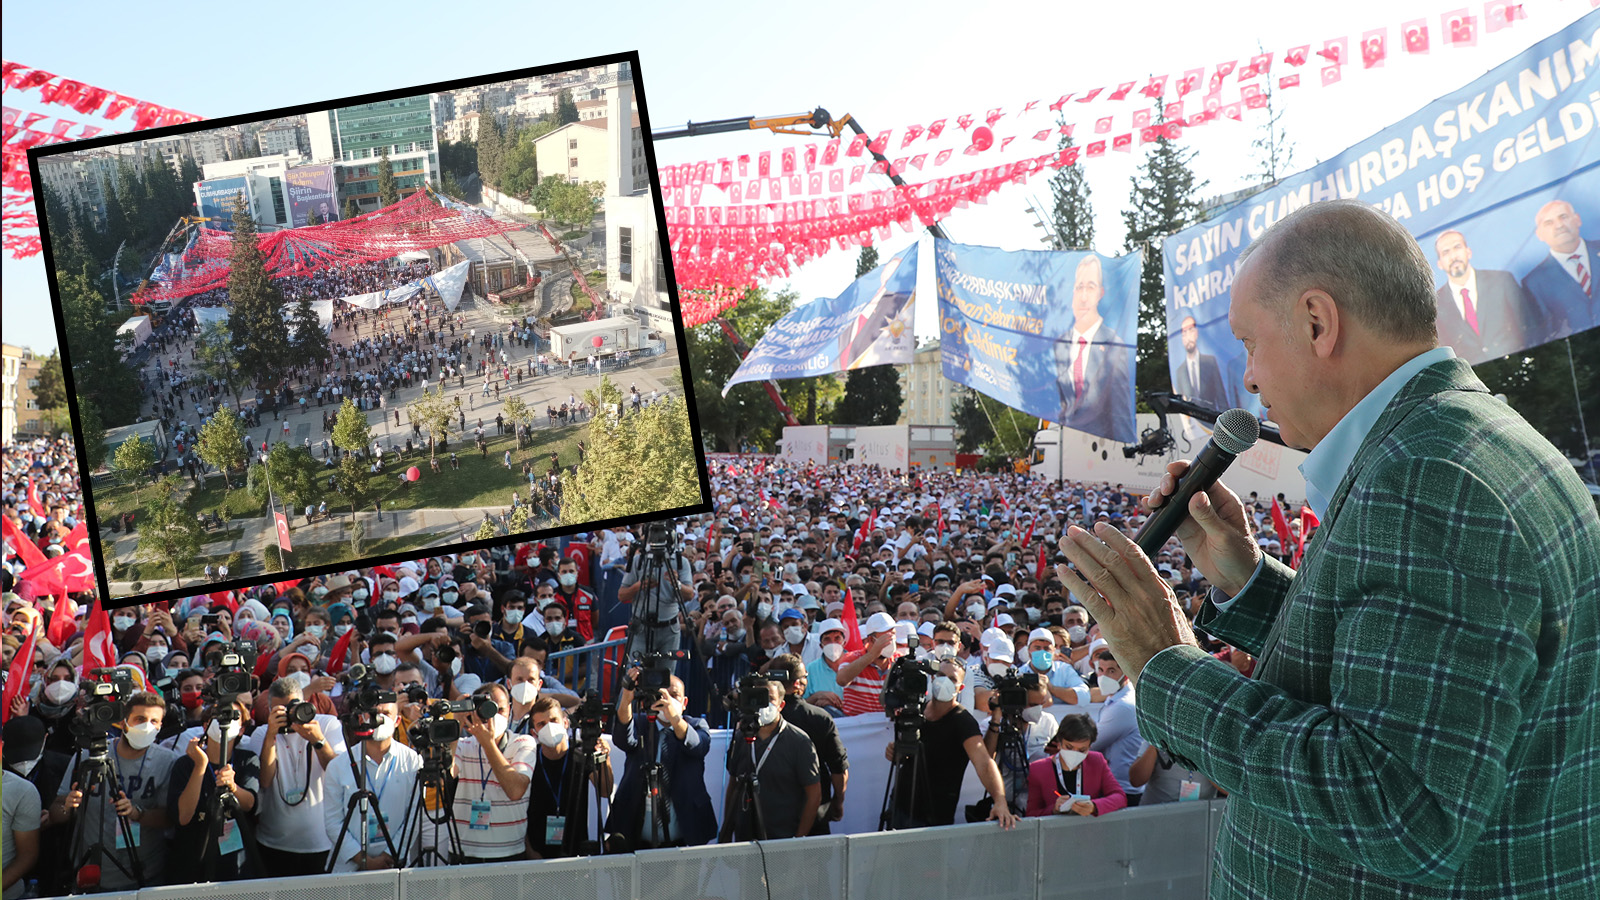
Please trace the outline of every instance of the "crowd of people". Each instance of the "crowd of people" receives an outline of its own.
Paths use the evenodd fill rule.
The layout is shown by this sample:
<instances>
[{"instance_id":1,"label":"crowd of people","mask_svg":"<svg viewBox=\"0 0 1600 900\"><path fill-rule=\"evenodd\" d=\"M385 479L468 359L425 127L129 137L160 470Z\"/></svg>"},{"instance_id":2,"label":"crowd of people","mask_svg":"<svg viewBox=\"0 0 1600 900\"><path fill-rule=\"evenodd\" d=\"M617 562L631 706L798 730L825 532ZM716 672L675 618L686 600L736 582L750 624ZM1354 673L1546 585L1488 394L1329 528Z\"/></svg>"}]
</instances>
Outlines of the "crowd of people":
<instances>
[{"instance_id":1,"label":"crowd of people","mask_svg":"<svg viewBox=\"0 0 1600 900\"><path fill-rule=\"evenodd\" d=\"M874 468L793 466L765 457L712 462L712 514L386 566L116 609L110 620L118 661L134 687L109 734L117 784L109 793L83 795L75 720L83 716L93 678L81 671L87 618L74 623L58 647L44 637L57 601L18 581L14 547L5 557L6 669L37 622L27 685L5 713L6 797L34 794L38 804L7 804L6 840L38 848L19 857L20 878L49 894L70 869L75 816L131 871L129 851L113 844L118 818L132 824L144 883L179 883L325 871L421 863L545 858L575 852L562 837L562 784L577 753L575 732L586 689L601 688L615 705L587 775L610 806L597 839L613 850L825 833L842 814L850 764L836 726L852 716L883 717L885 689L901 659L929 673L921 731L926 779L902 779L891 813L894 827L1035 815L1105 815L1127 806L1217 795L1207 779L1140 739L1131 686L1085 608L1072 602L1053 573L1056 540L1069 524L1104 521L1131 531L1143 520L1136 495L1116 485L1053 484L1020 474L890 472ZM479 704L449 716L461 726L441 788L421 787L433 809L451 808L460 846L425 821L406 829L405 800L420 776L419 728L438 699ZM74 497L60 443L7 451L5 514L45 549L60 527L26 513L26 481L42 478L67 507ZM753 729L766 815L760 830L737 796L709 797L703 766L726 765L732 784L744 770L743 752L708 761L712 728ZM340 828L355 783L349 761L364 756L368 783L388 784L377 803L395 843ZM1154 560L1186 609L1194 613L1207 584L1173 541ZM218 693L224 651L244 646L254 655L242 692ZM606 682L596 644L625 633L626 677ZM1278 553L1264 498L1249 498L1264 551ZM651 760L663 764L670 803L645 802ZM967 767L990 797L976 807L956 808ZM1255 663L1247 654L1213 641L1210 648L1244 673ZM219 795L235 798L227 827L208 827ZM105 864L104 885L131 885L131 875ZM364 686L395 693L363 707ZM1000 702L1020 679L1026 700ZM610 746L627 761L621 773L611 771ZM355 662L369 666L365 682L350 678ZM35 824L58 839L24 836Z\"/></svg>"}]
</instances>

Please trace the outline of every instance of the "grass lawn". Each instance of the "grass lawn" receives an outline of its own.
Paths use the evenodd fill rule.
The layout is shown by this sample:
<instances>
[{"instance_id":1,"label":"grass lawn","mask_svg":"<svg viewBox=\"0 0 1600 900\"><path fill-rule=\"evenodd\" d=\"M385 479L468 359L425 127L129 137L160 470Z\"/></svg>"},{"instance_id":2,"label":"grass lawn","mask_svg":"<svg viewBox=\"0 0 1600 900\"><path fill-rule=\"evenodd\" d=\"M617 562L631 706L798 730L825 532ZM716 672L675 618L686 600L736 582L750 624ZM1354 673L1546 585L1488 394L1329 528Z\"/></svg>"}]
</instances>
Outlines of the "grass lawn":
<instances>
[{"instance_id":1,"label":"grass lawn","mask_svg":"<svg viewBox=\"0 0 1600 900\"><path fill-rule=\"evenodd\" d=\"M296 545L293 553L285 554L290 569L348 562L351 558L351 548L348 540L324 543ZM362 557L395 553L427 547L438 543L439 537L432 535L411 535L362 541ZM265 561L266 572L281 571L276 544L270 544L260 549Z\"/></svg>"},{"instance_id":2,"label":"grass lawn","mask_svg":"<svg viewBox=\"0 0 1600 900\"><path fill-rule=\"evenodd\" d=\"M202 487L191 490L185 501L186 508L192 513L227 510L231 519L259 517L264 514L264 507L255 500L243 486L242 476L235 481L236 487L229 491L220 475L213 474L204 481ZM221 537L208 537L208 540L221 540Z\"/></svg>"},{"instance_id":3,"label":"grass lawn","mask_svg":"<svg viewBox=\"0 0 1600 900\"><path fill-rule=\"evenodd\" d=\"M575 279L569 289L574 302L569 313L582 313L587 312L592 308L592 304L582 290ZM591 288L597 288L603 291L607 279L603 272L589 272L586 277Z\"/></svg>"},{"instance_id":4,"label":"grass lawn","mask_svg":"<svg viewBox=\"0 0 1600 900\"><path fill-rule=\"evenodd\" d=\"M373 480L381 493L384 509L449 509L510 506L511 492L516 491L524 498L528 497L527 480L520 469L523 461L533 458L536 472L541 476L548 472L550 453L556 452L563 468L578 463L576 443L586 439L588 422L573 425L535 428L531 449L517 450L515 436L492 436L488 438L489 452L485 460L470 440L451 439L449 451L440 453L440 473L434 474L430 470L426 445L403 459L403 466L386 465L383 480ZM422 476L417 482L401 485L397 477L413 464L419 468ZM458 453L460 470L452 470L449 464L450 451ZM503 454L509 448L512 453L512 469L503 468ZM336 505L330 500L330 511Z\"/></svg>"},{"instance_id":5,"label":"grass lawn","mask_svg":"<svg viewBox=\"0 0 1600 900\"><path fill-rule=\"evenodd\" d=\"M137 510L140 505L135 496L135 489L114 479L95 479L92 487L95 510L103 524L114 517Z\"/></svg>"}]
</instances>

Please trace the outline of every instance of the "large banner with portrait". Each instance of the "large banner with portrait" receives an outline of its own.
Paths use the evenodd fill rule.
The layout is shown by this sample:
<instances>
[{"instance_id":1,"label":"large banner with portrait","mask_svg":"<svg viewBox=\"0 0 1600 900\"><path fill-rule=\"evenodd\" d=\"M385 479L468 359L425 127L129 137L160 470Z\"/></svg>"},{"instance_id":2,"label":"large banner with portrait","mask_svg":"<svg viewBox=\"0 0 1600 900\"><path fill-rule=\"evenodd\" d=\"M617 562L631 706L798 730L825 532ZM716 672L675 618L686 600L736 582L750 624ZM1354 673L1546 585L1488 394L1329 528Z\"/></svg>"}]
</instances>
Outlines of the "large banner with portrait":
<instances>
[{"instance_id":1,"label":"large banner with portrait","mask_svg":"<svg viewBox=\"0 0 1600 900\"><path fill-rule=\"evenodd\" d=\"M723 388L723 394L740 382L807 377L879 365L911 363L914 346L912 326L919 246L913 245L857 279L837 297L819 299L790 311L767 329Z\"/></svg>"},{"instance_id":2,"label":"large banner with portrait","mask_svg":"<svg viewBox=\"0 0 1600 900\"><path fill-rule=\"evenodd\" d=\"M1259 399L1243 390L1244 348L1232 335L1226 315L1238 254L1268 227L1300 207L1327 199L1355 197L1387 212L1415 235L1426 258L1435 266L1440 341L1472 364L1493 359L1597 326L1600 294L1593 271L1600 255L1600 12L1592 12L1469 84L1326 161L1165 240L1163 250L1169 336L1169 362L1175 392L1223 410L1236 405L1261 413Z\"/></svg>"},{"instance_id":3,"label":"large banner with portrait","mask_svg":"<svg viewBox=\"0 0 1600 900\"><path fill-rule=\"evenodd\" d=\"M203 223L204 227L231 232L233 228L233 204L236 196L243 195L247 207L251 199L246 177L236 176L226 178L207 180L195 183L195 190L198 210L201 217L210 220Z\"/></svg>"},{"instance_id":4,"label":"large banner with portrait","mask_svg":"<svg viewBox=\"0 0 1600 900\"><path fill-rule=\"evenodd\" d=\"M314 213L319 224L337 221L339 216L333 165L307 165L289 168L284 174L284 186L288 196L291 227L296 228L307 225L310 215Z\"/></svg>"},{"instance_id":5,"label":"large banner with portrait","mask_svg":"<svg viewBox=\"0 0 1600 900\"><path fill-rule=\"evenodd\" d=\"M1006 251L934 239L943 376L1027 413L1093 435L1128 443L1136 441L1134 379L1141 258L1137 255L1113 258L1086 251Z\"/></svg>"}]
</instances>

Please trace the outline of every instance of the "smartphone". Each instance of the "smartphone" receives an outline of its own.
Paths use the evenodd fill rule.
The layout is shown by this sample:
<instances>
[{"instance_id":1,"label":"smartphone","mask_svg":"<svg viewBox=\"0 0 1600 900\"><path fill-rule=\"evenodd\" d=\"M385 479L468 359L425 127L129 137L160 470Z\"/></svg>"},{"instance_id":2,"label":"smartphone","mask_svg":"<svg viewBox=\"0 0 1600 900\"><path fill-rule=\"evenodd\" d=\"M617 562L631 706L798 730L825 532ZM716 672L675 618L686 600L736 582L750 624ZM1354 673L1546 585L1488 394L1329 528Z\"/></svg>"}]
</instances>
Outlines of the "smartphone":
<instances>
[{"instance_id":1,"label":"smartphone","mask_svg":"<svg viewBox=\"0 0 1600 900\"><path fill-rule=\"evenodd\" d=\"M218 629L220 622L220 618L218 614L212 613L202 615L202 630L209 633Z\"/></svg>"},{"instance_id":2,"label":"smartphone","mask_svg":"<svg viewBox=\"0 0 1600 900\"><path fill-rule=\"evenodd\" d=\"M722 564L720 560L712 560L712 574L713 578L720 578L722 574Z\"/></svg>"}]
</instances>

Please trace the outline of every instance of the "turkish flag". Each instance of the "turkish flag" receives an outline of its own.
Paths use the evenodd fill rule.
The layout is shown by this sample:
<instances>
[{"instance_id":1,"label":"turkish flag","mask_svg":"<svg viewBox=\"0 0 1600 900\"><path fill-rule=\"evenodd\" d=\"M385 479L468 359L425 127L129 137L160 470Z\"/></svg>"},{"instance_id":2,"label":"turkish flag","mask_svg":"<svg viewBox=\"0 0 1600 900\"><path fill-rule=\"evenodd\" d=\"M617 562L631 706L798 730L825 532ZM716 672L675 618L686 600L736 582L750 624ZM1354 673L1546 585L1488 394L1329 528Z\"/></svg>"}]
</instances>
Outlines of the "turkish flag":
<instances>
[{"instance_id":1,"label":"turkish flag","mask_svg":"<svg viewBox=\"0 0 1600 900\"><path fill-rule=\"evenodd\" d=\"M286 552L292 552L292 546L290 538L288 522L284 514L280 512L274 512L279 546Z\"/></svg>"},{"instance_id":2,"label":"turkish flag","mask_svg":"<svg viewBox=\"0 0 1600 900\"><path fill-rule=\"evenodd\" d=\"M1149 125L1151 121L1152 110L1148 108L1136 111L1132 115L1132 125L1136 128L1143 128Z\"/></svg>"},{"instance_id":3,"label":"turkish flag","mask_svg":"<svg viewBox=\"0 0 1600 900\"><path fill-rule=\"evenodd\" d=\"M46 518L49 512L39 499L37 491L37 484L30 479L28 486L27 496L32 513L37 517L42 518Z\"/></svg>"},{"instance_id":4,"label":"turkish flag","mask_svg":"<svg viewBox=\"0 0 1600 900\"><path fill-rule=\"evenodd\" d=\"M927 136L930 141L939 137L942 133L946 124L946 119L940 119L930 124L927 129Z\"/></svg>"},{"instance_id":5,"label":"turkish flag","mask_svg":"<svg viewBox=\"0 0 1600 900\"><path fill-rule=\"evenodd\" d=\"M1287 547L1291 539L1290 527L1285 515L1275 497L1271 506L1271 516L1275 531L1283 547Z\"/></svg>"},{"instance_id":6,"label":"turkish flag","mask_svg":"<svg viewBox=\"0 0 1600 900\"><path fill-rule=\"evenodd\" d=\"M808 177L808 193L814 195L820 193L822 189L822 177L820 173L811 173Z\"/></svg>"},{"instance_id":7,"label":"turkish flag","mask_svg":"<svg viewBox=\"0 0 1600 900\"><path fill-rule=\"evenodd\" d=\"M1064 105L1071 99L1072 94L1063 95L1050 105L1050 110L1054 112L1059 112Z\"/></svg>"},{"instance_id":8,"label":"turkish flag","mask_svg":"<svg viewBox=\"0 0 1600 900\"><path fill-rule=\"evenodd\" d=\"M1199 89L1204 75L1204 68L1187 70L1177 84L1177 93L1181 97Z\"/></svg>"},{"instance_id":9,"label":"turkish flag","mask_svg":"<svg viewBox=\"0 0 1600 900\"><path fill-rule=\"evenodd\" d=\"M1278 84L1280 89L1285 89L1299 86L1301 77L1297 74L1280 77Z\"/></svg>"},{"instance_id":10,"label":"turkish flag","mask_svg":"<svg viewBox=\"0 0 1600 900\"><path fill-rule=\"evenodd\" d=\"M782 150L781 157L781 174L786 175L791 175L795 173L797 166L797 157L793 147Z\"/></svg>"},{"instance_id":11,"label":"turkish flag","mask_svg":"<svg viewBox=\"0 0 1600 900\"><path fill-rule=\"evenodd\" d=\"M1171 120L1181 120L1183 117L1185 105L1183 101L1175 101L1167 104L1164 108L1164 117Z\"/></svg>"},{"instance_id":12,"label":"turkish flag","mask_svg":"<svg viewBox=\"0 0 1600 900\"><path fill-rule=\"evenodd\" d=\"M1263 53L1251 58L1249 66L1253 71L1254 75L1264 75L1269 73L1272 60L1272 53Z\"/></svg>"},{"instance_id":13,"label":"turkish flag","mask_svg":"<svg viewBox=\"0 0 1600 900\"><path fill-rule=\"evenodd\" d=\"M1077 102L1084 103L1093 101L1105 88L1098 87L1093 89L1082 97L1078 98Z\"/></svg>"},{"instance_id":14,"label":"turkish flag","mask_svg":"<svg viewBox=\"0 0 1600 900\"><path fill-rule=\"evenodd\" d=\"M934 162L936 166L942 165L949 160L953 152L952 150L947 148L948 149L941 150L935 157Z\"/></svg>"},{"instance_id":15,"label":"turkish flag","mask_svg":"<svg viewBox=\"0 0 1600 900\"><path fill-rule=\"evenodd\" d=\"M0 724L9 718L12 705L16 697L28 689L33 656L39 634L38 618L32 618L30 630L15 653L7 675L3 695L0 699Z\"/></svg>"},{"instance_id":16,"label":"turkish flag","mask_svg":"<svg viewBox=\"0 0 1600 900\"><path fill-rule=\"evenodd\" d=\"M1387 55L1387 28L1370 30L1364 33L1360 45L1363 67L1367 69L1381 67Z\"/></svg>"},{"instance_id":17,"label":"turkish flag","mask_svg":"<svg viewBox=\"0 0 1600 900\"><path fill-rule=\"evenodd\" d=\"M1005 112L999 108L988 110L985 120L988 126L992 128L997 121L1005 115Z\"/></svg>"},{"instance_id":18,"label":"turkish flag","mask_svg":"<svg viewBox=\"0 0 1600 900\"><path fill-rule=\"evenodd\" d=\"M1412 54L1428 54L1430 43L1428 24L1426 19L1414 19L1401 24L1401 29L1406 51Z\"/></svg>"},{"instance_id":19,"label":"turkish flag","mask_svg":"<svg viewBox=\"0 0 1600 900\"><path fill-rule=\"evenodd\" d=\"M1236 120L1242 120L1242 104L1238 102L1224 105L1221 109L1222 114L1229 118Z\"/></svg>"},{"instance_id":20,"label":"turkish flag","mask_svg":"<svg viewBox=\"0 0 1600 900\"><path fill-rule=\"evenodd\" d=\"M1325 40L1323 49L1317 53L1332 64L1341 65L1348 61L1348 39L1344 37Z\"/></svg>"},{"instance_id":21,"label":"turkish flag","mask_svg":"<svg viewBox=\"0 0 1600 900\"><path fill-rule=\"evenodd\" d=\"M117 653L109 616L97 596L94 601L86 622L85 639L83 645L83 664L80 670L80 677L88 678L95 668L108 668L116 665Z\"/></svg>"},{"instance_id":22,"label":"turkish flag","mask_svg":"<svg viewBox=\"0 0 1600 900\"><path fill-rule=\"evenodd\" d=\"M344 660L349 650L349 646L356 631L352 628L339 638L330 652L326 668L326 672L331 675L336 675L344 669Z\"/></svg>"},{"instance_id":23,"label":"turkish flag","mask_svg":"<svg viewBox=\"0 0 1600 900\"><path fill-rule=\"evenodd\" d=\"M1341 67L1337 65L1324 67L1321 71L1321 82L1324 87L1334 84L1341 80Z\"/></svg>"},{"instance_id":24,"label":"turkish flag","mask_svg":"<svg viewBox=\"0 0 1600 900\"><path fill-rule=\"evenodd\" d=\"M62 556L67 560L60 569L63 586L68 592L93 591L96 587L93 564L89 556L78 552L70 552Z\"/></svg>"},{"instance_id":25,"label":"turkish flag","mask_svg":"<svg viewBox=\"0 0 1600 900\"><path fill-rule=\"evenodd\" d=\"M846 156L855 157L861 155L870 140L863 135L856 135L850 143L846 151Z\"/></svg>"},{"instance_id":26,"label":"turkish flag","mask_svg":"<svg viewBox=\"0 0 1600 900\"><path fill-rule=\"evenodd\" d=\"M878 154L884 153L887 149L891 133L889 129L880 132L877 136L868 146L868 150L873 153Z\"/></svg>"},{"instance_id":27,"label":"turkish flag","mask_svg":"<svg viewBox=\"0 0 1600 900\"><path fill-rule=\"evenodd\" d=\"M926 154L919 154L909 159L909 164L913 169L921 170L926 158Z\"/></svg>"},{"instance_id":28,"label":"turkish flag","mask_svg":"<svg viewBox=\"0 0 1600 900\"><path fill-rule=\"evenodd\" d=\"M1114 100L1124 100L1135 86L1135 82L1130 81L1120 84L1117 89L1109 95L1109 99Z\"/></svg>"},{"instance_id":29,"label":"turkish flag","mask_svg":"<svg viewBox=\"0 0 1600 900\"><path fill-rule=\"evenodd\" d=\"M1075 127L1075 123L1071 123L1069 124L1064 124L1059 126L1058 130L1059 134L1069 137L1073 136Z\"/></svg>"},{"instance_id":30,"label":"turkish flag","mask_svg":"<svg viewBox=\"0 0 1600 900\"><path fill-rule=\"evenodd\" d=\"M865 649L851 589L847 588L844 603L844 608L841 613L846 635L845 647L848 652L855 652Z\"/></svg>"},{"instance_id":31,"label":"turkish flag","mask_svg":"<svg viewBox=\"0 0 1600 900\"><path fill-rule=\"evenodd\" d=\"M962 130L967 130L973 122L973 116L970 114L965 114L958 116L957 123Z\"/></svg>"},{"instance_id":32,"label":"turkish flag","mask_svg":"<svg viewBox=\"0 0 1600 900\"><path fill-rule=\"evenodd\" d=\"M57 595L66 590L62 572L69 561L66 553L27 568L17 576L18 581L29 583L33 588L36 596L47 594Z\"/></svg>"},{"instance_id":33,"label":"turkish flag","mask_svg":"<svg viewBox=\"0 0 1600 900\"><path fill-rule=\"evenodd\" d=\"M817 145L808 145L804 151L804 155L805 169L809 172L815 169L818 154Z\"/></svg>"},{"instance_id":34,"label":"turkish flag","mask_svg":"<svg viewBox=\"0 0 1600 900\"><path fill-rule=\"evenodd\" d=\"M77 629L76 621L77 605L68 595L62 593L57 600L47 632L48 640L58 648L65 648L76 633Z\"/></svg>"},{"instance_id":35,"label":"turkish flag","mask_svg":"<svg viewBox=\"0 0 1600 900\"><path fill-rule=\"evenodd\" d=\"M1112 130L1113 117L1107 116L1097 120L1095 126L1095 133L1102 134L1108 133Z\"/></svg>"},{"instance_id":36,"label":"turkish flag","mask_svg":"<svg viewBox=\"0 0 1600 900\"><path fill-rule=\"evenodd\" d=\"M1091 158L1103 156L1106 150L1106 142L1102 140L1092 142L1087 145L1085 149L1085 155Z\"/></svg>"},{"instance_id":37,"label":"turkish flag","mask_svg":"<svg viewBox=\"0 0 1600 900\"><path fill-rule=\"evenodd\" d=\"M749 154L742 154L737 158L738 174L740 178L748 178L748 167L750 159ZM836 150L837 140L834 144Z\"/></svg>"},{"instance_id":38,"label":"turkish flag","mask_svg":"<svg viewBox=\"0 0 1600 900\"><path fill-rule=\"evenodd\" d=\"M1285 54L1285 62L1296 67L1304 65L1308 61L1310 48L1308 44L1293 48Z\"/></svg>"},{"instance_id":39,"label":"turkish flag","mask_svg":"<svg viewBox=\"0 0 1600 900\"><path fill-rule=\"evenodd\" d=\"M1146 126L1140 130L1140 137L1141 143L1150 143L1158 140L1161 136L1162 132L1160 128L1156 126Z\"/></svg>"},{"instance_id":40,"label":"turkish flag","mask_svg":"<svg viewBox=\"0 0 1600 900\"><path fill-rule=\"evenodd\" d=\"M1173 140L1179 140L1182 136L1183 123L1176 121L1164 122L1161 127L1166 138Z\"/></svg>"},{"instance_id":41,"label":"turkish flag","mask_svg":"<svg viewBox=\"0 0 1600 900\"><path fill-rule=\"evenodd\" d=\"M11 543L13 550L22 560L26 567L31 567L45 561L45 557L42 551L20 528L13 520L8 517L0 516L0 533Z\"/></svg>"},{"instance_id":42,"label":"turkish flag","mask_svg":"<svg viewBox=\"0 0 1600 900\"><path fill-rule=\"evenodd\" d=\"M1210 80L1211 87L1214 89L1219 88L1228 75L1232 74L1235 70L1236 66L1236 61L1229 61L1217 64Z\"/></svg>"},{"instance_id":43,"label":"turkish flag","mask_svg":"<svg viewBox=\"0 0 1600 900\"><path fill-rule=\"evenodd\" d=\"M840 143L840 139L834 139L826 145L823 152L821 161L823 165L831 165L835 164L839 153Z\"/></svg>"},{"instance_id":44,"label":"turkish flag","mask_svg":"<svg viewBox=\"0 0 1600 900\"><path fill-rule=\"evenodd\" d=\"M1046 140L1052 133L1052 129L1044 129L1037 132L1033 135L1033 139L1039 141Z\"/></svg>"},{"instance_id":45,"label":"turkish flag","mask_svg":"<svg viewBox=\"0 0 1600 900\"><path fill-rule=\"evenodd\" d=\"M1484 13L1485 30L1491 33L1510 27L1516 19L1525 19L1526 15L1520 3L1514 3L1509 0L1491 0L1485 4Z\"/></svg>"},{"instance_id":46,"label":"turkish flag","mask_svg":"<svg viewBox=\"0 0 1600 900\"><path fill-rule=\"evenodd\" d=\"M745 198L752 201L759 199L761 191L762 180L758 179L751 179L748 184L745 191Z\"/></svg>"},{"instance_id":47,"label":"turkish flag","mask_svg":"<svg viewBox=\"0 0 1600 900\"><path fill-rule=\"evenodd\" d=\"M1476 45L1477 29L1476 19L1470 15L1468 9L1464 8L1441 14L1442 30L1447 44L1459 47L1471 47Z\"/></svg>"},{"instance_id":48,"label":"turkish flag","mask_svg":"<svg viewBox=\"0 0 1600 900\"><path fill-rule=\"evenodd\" d=\"M1036 579L1041 582L1045 579L1047 570L1047 559L1046 544L1041 542L1038 552L1036 567Z\"/></svg>"},{"instance_id":49,"label":"turkish flag","mask_svg":"<svg viewBox=\"0 0 1600 900\"><path fill-rule=\"evenodd\" d=\"M1112 150L1120 152L1131 152L1132 142L1132 133L1124 133L1113 138L1112 143Z\"/></svg>"},{"instance_id":50,"label":"turkish flag","mask_svg":"<svg viewBox=\"0 0 1600 900\"><path fill-rule=\"evenodd\" d=\"M1140 93L1153 99L1161 97L1165 92L1167 75L1153 76L1148 83L1141 89Z\"/></svg>"},{"instance_id":51,"label":"turkish flag","mask_svg":"<svg viewBox=\"0 0 1600 900\"><path fill-rule=\"evenodd\" d=\"M844 173L842 169L834 169L829 171L828 182L829 192L838 192L844 190Z\"/></svg>"}]
</instances>

